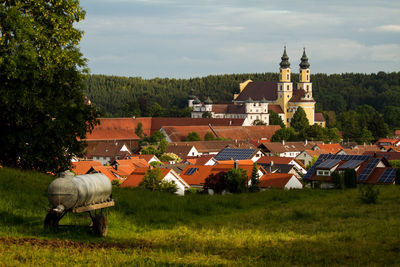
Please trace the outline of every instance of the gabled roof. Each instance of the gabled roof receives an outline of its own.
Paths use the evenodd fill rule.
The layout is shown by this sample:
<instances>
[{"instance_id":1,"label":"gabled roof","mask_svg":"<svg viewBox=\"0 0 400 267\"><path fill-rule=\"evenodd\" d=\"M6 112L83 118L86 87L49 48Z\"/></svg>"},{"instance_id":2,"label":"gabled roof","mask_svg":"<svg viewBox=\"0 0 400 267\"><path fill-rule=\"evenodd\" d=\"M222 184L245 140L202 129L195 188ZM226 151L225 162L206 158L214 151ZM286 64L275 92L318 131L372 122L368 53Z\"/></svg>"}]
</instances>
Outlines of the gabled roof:
<instances>
[{"instance_id":1,"label":"gabled roof","mask_svg":"<svg viewBox=\"0 0 400 267\"><path fill-rule=\"evenodd\" d=\"M394 145L399 142L400 142L400 141L396 139L386 138L380 138L376 143L376 145L380 145L382 143L389 143L393 145Z\"/></svg>"},{"instance_id":2,"label":"gabled roof","mask_svg":"<svg viewBox=\"0 0 400 267\"><path fill-rule=\"evenodd\" d=\"M379 157L384 157L388 160L400 160L400 152L380 152L366 151L362 154L371 156L375 155Z\"/></svg>"},{"instance_id":3,"label":"gabled roof","mask_svg":"<svg viewBox=\"0 0 400 267\"><path fill-rule=\"evenodd\" d=\"M185 144L179 144L179 145L176 143L170 143L167 148L165 152L168 153L173 153L177 155L181 158L184 158L188 156L190 151L192 150L194 146L193 145Z\"/></svg>"},{"instance_id":4,"label":"gabled roof","mask_svg":"<svg viewBox=\"0 0 400 267\"><path fill-rule=\"evenodd\" d=\"M275 101L277 98L277 82L275 81L257 81L253 82L249 82L247 85L235 100L236 101L245 101L249 99L250 98L256 101L261 101L263 98L269 101Z\"/></svg>"},{"instance_id":5,"label":"gabled roof","mask_svg":"<svg viewBox=\"0 0 400 267\"><path fill-rule=\"evenodd\" d=\"M212 131L208 125L201 125L199 126L163 126L162 128L172 142L177 142L184 141L187 137L189 133L194 132L198 133L201 138L203 138L205 134L209 132L213 133Z\"/></svg>"},{"instance_id":6,"label":"gabled roof","mask_svg":"<svg viewBox=\"0 0 400 267\"><path fill-rule=\"evenodd\" d=\"M302 89L295 89L294 91L293 89L293 94L291 99L288 101L292 103L305 102L316 102L312 99L304 99L306 94L306 92Z\"/></svg>"},{"instance_id":7,"label":"gabled roof","mask_svg":"<svg viewBox=\"0 0 400 267\"><path fill-rule=\"evenodd\" d=\"M215 140L213 141L190 141L174 142L170 143L170 146L175 145L175 144L179 146L180 145L194 146L200 154L201 153L215 153L227 147L238 148L255 148L255 147L251 145L246 141L242 141L222 140Z\"/></svg>"},{"instance_id":8,"label":"gabled roof","mask_svg":"<svg viewBox=\"0 0 400 267\"><path fill-rule=\"evenodd\" d=\"M120 141L89 141L86 149L88 158L99 157L108 157L113 158L117 156L122 157L123 157L128 154L130 154L130 152L120 150L124 147L125 143Z\"/></svg>"},{"instance_id":9,"label":"gabled roof","mask_svg":"<svg viewBox=\"0 0 400 267\"><path fill-rule=\"evenodd\" d=\"M145 174L148 169L149 168L138 168L130 174L123 183L121 183L120 187L135 187L139 186L142 181Z\"/></svg>"},{"instance_id":10,"label":"gabled roof","mask_svg":"<svg viewBox=\"0 0 400 267\"><path fill-rule=\"evenodd\" d=\"M312 147L321 142L285 142L284 144L280 142L267 142L260 145L259 148L268 152L273 153L295 152L301 152L308 149L311 149Z\"/></svg>"},{"instance_id":11,"label":"gabled roof","mask_svg":"<svg viewBox=\"0 0 400 267\"><path fill-rule=\"evenodd\" d=\"M109 166L94 166L87 172L89 173L94 172L101 173L108 177L110 181L117 180L121 179L120 178L117 172L113 167Z\"/></svg>"},{"instance_id":12,"label":"gabled roof","mask_svg":"<svg viewBox=\"0 0 400 267\"><path fill-rule=\"evenodd\" d=\"M247 160L253 158L255 154L260 150L256 149L242 149L230 148L226 148L222 150L215 156L216 161L227 160Z\"/></svg>"},{"instance_id":13,"label":"gabled roof","mask_svg":"<svg viewBox=\"0 0 400 267\"><path fill-rule=\"evenodd\" d=\"M165 164L159 167L162 169L170 169L174 170L177 174L179 174L189 165L185 163L180 163L176 164Z\"/></svg>"},{"instance_id":14,"label":"gabled roof","mask_svg":"<svg viewBox=\"0 0 400 267\"><path fill-rule=\"evenodd\" d=\"M148 162L144 159L140 159L139 157L131 157L130 159L118 160L117 160L112 164L115 165L125 165L131 166L132 169L141 168L145 168L149 167L149 166Z\"/></svg>"},{"instance_id":15,"label":"gabled roof","mask_svg":"<svg viewBox=\"0 0 400 267\"><path fill-rule=\"evenodd\" d=\"M332 144L317 144L316 146L320 149L326 151L328 155L328 153L335 154L342 150L343 150L343 148L340 144L336 143Z\"/></svg>"},{"instance_id":16,"label":"gabled roof","mask_svg":"<svg viewBox=\"0 0 400 267\"><path fill-rule=\"evenodd\" d=\"M238 104L230 103L228 104L213 104L212 107L212 112L216 113L217 114L244 114L246 111L245 105L241 104Z\"/></svg>"},{"instance_id":17,"label":"gabled roof","mask_svg":"<svg viewBox=\"0 0 400 267\"><path fill-rule=\"evenodd\" d=\"M76 175L80 175L85 174L94 166L104 166L98 161L79 161L77 162L72 162L72 170Z\"/></svg>"},{"instance_id":18,"label":"gabled roof","mask_svg":"<svg viewBox=\"0 0 400 267\"><path fill-rule=\"evenodd\" d=\"M214 158L215 155L203 155L199 157L187 157L186 160L189 164L196 165L204 165L209 161Z\"/></svg>"},{"instance_id":19,"label":"gabled roof","mask_svg":"<svg viewBox=\"0 0 400 267\"><path fill-rule=\"evenodd\" d=\"M269 174L265 174L260 178L259 182L261 182L259 184L261 188L284 188L289 181L292 177L296 179L297 179L293 174L279 173L267 173Z\"/></svg>"}]
</instances>

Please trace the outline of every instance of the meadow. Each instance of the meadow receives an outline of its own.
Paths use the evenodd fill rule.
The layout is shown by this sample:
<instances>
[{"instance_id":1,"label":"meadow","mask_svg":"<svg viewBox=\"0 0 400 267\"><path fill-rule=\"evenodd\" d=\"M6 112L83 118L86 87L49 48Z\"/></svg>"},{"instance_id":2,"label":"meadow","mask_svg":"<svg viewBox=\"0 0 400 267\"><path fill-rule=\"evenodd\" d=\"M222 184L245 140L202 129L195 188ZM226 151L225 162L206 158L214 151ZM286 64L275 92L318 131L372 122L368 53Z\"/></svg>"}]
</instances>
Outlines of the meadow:
<instances>
[{"instance_id":1,"label":"meadow","mask_svg":"<svg viewBox=\"0 0 400 267\"><path fill-rule=\"evenodd\" d=\"M112 189L116 206L105 210L109 224L108 236L104 238L94 237L89 227L90 220L87 214L68 214L60 222L63 226L54 231L43 229L43 223L48 205L46 190L53 177L38 173L2 168L0 172L0 266L31 265L50 265L54 266L77 265L99 266L103 265L168 266L196 265L201 266L266 266L297 266L344 265L359 266L400 265L400 186L381 186L377 204L364 204L360 201L358 189L340 190L272 190L250 194L215 196L193 194L181 197L166 193L151 192L140 189Z\"/></svg>"}]
</instances>

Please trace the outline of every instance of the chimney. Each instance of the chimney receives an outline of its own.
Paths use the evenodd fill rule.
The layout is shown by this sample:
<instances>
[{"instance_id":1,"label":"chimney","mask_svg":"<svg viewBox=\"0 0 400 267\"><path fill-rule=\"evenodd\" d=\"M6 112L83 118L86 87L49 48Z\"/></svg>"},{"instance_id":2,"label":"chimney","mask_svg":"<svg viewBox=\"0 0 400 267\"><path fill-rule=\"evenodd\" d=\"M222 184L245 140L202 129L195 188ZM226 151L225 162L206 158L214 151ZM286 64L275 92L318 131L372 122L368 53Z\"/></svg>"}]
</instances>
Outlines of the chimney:
<instances>
[{"instance_id":1,"label":"chimney","mask_svg":"<svg viewBox=\"0 0 400 267\"><path fill-rule=\"evenodd\" d=\"M238 160L235 160L234 163L234 168L237 169L239 168L239 165Z\"/></svg>"},{"instance_id":2,"label":"chimney","mask_svg":"<svg viewBox=\"0 0 400 267\"><path fill-rule=\"evenodd\" d=\"M308 144L308 140L306 138L305 143L306 146Z\"/></svg>"},{"instance_id":3,"label":"chimney","mask_svg":"<svg viewBox=\"0 0 400 267\"><path fill-rule=\"evenodd\" d=\"M282 144L285 145L285 140L282 140Z\"/></svg>"}]
</instances>

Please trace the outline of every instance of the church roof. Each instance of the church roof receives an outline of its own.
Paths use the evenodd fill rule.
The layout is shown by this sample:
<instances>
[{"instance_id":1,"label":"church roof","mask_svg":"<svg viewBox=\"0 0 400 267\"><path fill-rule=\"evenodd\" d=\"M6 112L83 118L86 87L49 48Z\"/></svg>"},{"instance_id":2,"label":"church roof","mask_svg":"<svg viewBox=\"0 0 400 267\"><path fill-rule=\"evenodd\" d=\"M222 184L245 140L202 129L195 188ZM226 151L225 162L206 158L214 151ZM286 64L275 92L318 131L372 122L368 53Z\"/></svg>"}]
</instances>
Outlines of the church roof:
<instances>
[{"instance_id":1,"label":"church roof","mask_svg":"<svg viewBox=\"0 0 400 267\"><path fill-rule=\"evenodd\" d=\"M269 104L268 106L268 110L271 110L279 114L282 113L284 113L281 107L279 106L281 105L273 104Z\"/></svg>"},{"instance_id":2,"label":"church roof","mask_svg":"<svg viewBox=\"0 0 400 267\"><path fill-rule=\"evenodd\" d=\"M247 84L247 85L235 100L236 101L246 101L250 98L255 101L259 101L263 100L263 98L268 101L275 101L277 98L277 82L275 81L257 81L255 82L251 82Z\"/></svg>"},{"instance_id":3,"label":"church roof","mask_svg":"<svg viewBox=\"0 0 400 267\"><path fill-rule=\"evenodd\" d=\"M293 90L293 94L291 100L290 98L289 102L316 102L312 99L303 99L305 96L306 92L302 89L296 89L298 90Z\"/></svg>"},{"instance_id":4,"label":"church roof","mask_svg":"<svg viewBox=\"0 0 400 267\"><path fill-rule=\"evenodd\" d=\"M311 66L310 65L308 61L308 56L307 58L305 51L305 47L303 50L303 54L301 58L301 63L299 65L301 69L307 69Z\"/></svg>"},{"instance_id":5,"label":"church roof","mask_svg":"<svg viewBox=\"0 0 400 267\"><path fill-rule=\"evenodd\" d=\"M231 104L213 104L212 107L212 111L217 114L244 114L246 110L244 105L229 103Z\"/></svg>"},{"instance_id":6,"label":"church roof","mask_svg":"<svg viewBox=\"0 0 400 267\"><path fill-rule=\"evenodd\" d=\"M315 121L322 122L326 121L325 120L325 119L322 113L315 113Z\"/></svg>"},{"instance_id":7,"label":"church roof","mask_svg":"<svg viewBox=\"0 0 400 267\"><path fill-rule=\"evenodd\" d=\"M286 45L284 48L284 52L281 58L282 62L281 60L280 66L282 69L289 68L290 66L289 58L286 52Z\"/></svg>"}]
</instances>

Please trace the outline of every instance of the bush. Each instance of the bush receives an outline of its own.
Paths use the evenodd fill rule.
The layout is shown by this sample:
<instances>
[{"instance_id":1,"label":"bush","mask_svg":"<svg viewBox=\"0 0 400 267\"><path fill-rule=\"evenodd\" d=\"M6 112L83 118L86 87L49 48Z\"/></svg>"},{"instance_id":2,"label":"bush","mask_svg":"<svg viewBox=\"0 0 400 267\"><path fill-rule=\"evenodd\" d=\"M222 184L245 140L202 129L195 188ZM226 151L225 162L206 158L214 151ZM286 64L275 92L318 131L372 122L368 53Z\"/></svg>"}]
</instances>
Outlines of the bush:
<instances>
[{"instance_id":1,"label":"bush","mask_svg":"<svg viewBox=\"0 0 400 267\"><path fill-rule=\"evenodd\" d=\"M185 195L194 194L200 193L198 192L200 191L196 188L187 188L189 189L185 190Z\"/></svg>"},{"instance_id":2,"label":"bush","mask_svg":"<svg viewBox=\"0 0 400 267\"><path fill-rule=\"evenodd\" d=\"M366 185L362 185L359 187L360 193L360 201L361 199L362 203L369 204L375 204L377 200L379 193L379 189L374 187L374 185L370 184Z\"/></svg>"},{"instance_id":3,"label":"bush","mask_svg":"<svg viewBox=\"0 0 400 267\"><path fill-rule=\"evenodd\" d=\"M331 180L333 184L334 184L336 189L341 189L342 187L342 183L343 177L336 171L331 174Z\"/></svg>"},{"instance_id":4,"label":"bush","mask_svg":"<svg viewBox=\"0 0 400 267\"><path fill-rule=\"evenodd\" d=\"M227 185L226 174L225 172L220 172L216 174L211 174L205 179L205 183L203 187L205 192L208 192L208 189L212 189L214 192L215 193L219 194L223 192L223 191L227 189Z\"/></svg>"},{"instance_id":5,"label":"bush","mask_svg":"<svg viewBox=\"0 0 400 267\"><path fill-rule=\"evenodd\" d=\"M117 187L121 185L119 184L123 183L119 180L117 179L113 179L115 180L112 180L112 186L117 186Z\"/></svg>"},{"instance_id":6,"label":"bush","mask_svg":"<svg viewBox=\"0 0 400 267\"><path fill-rule=\"evenodd\" d=\"M227 172L226 177L227 188L229 192L234 193L242 193L246 191L247 189L247 171L239 168L237 169L233 168Z\"/></svg>"}]
</instances>

